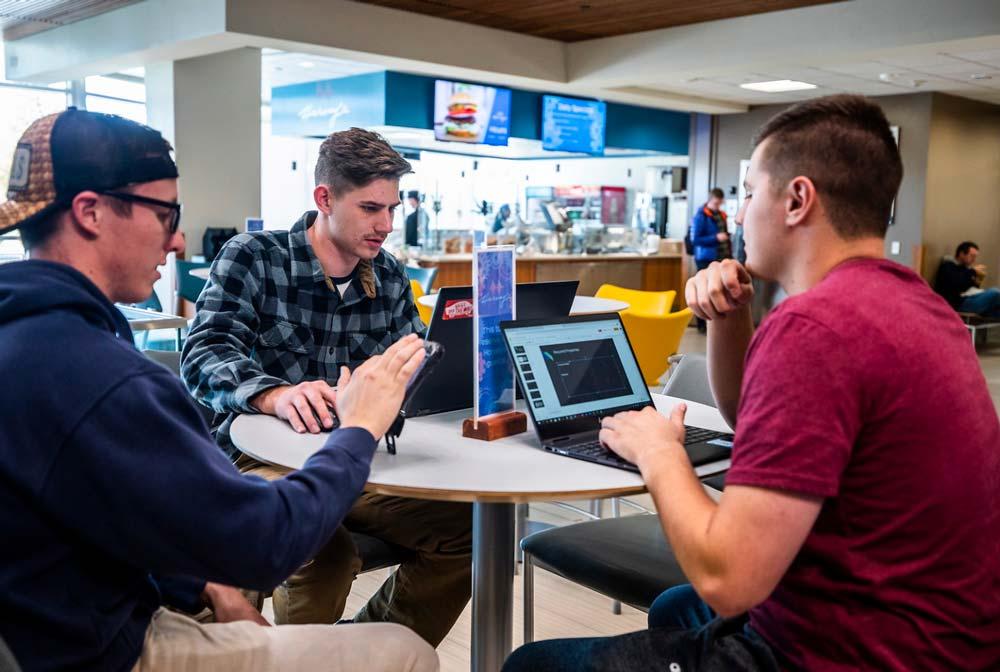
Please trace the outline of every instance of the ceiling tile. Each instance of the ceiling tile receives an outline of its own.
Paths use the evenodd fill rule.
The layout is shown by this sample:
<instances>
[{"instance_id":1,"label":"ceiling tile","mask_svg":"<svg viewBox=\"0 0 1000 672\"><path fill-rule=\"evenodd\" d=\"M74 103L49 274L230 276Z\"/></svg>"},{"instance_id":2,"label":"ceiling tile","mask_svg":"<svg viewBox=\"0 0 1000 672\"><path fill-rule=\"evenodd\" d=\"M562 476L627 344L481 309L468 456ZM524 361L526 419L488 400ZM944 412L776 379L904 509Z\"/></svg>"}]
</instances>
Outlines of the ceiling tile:
<instances>
[{"instance_id":1,"label":"ceiling tile","mask_svg":"<svg viewBox=\"0 0 1000 672\"><path fill-rule=\"evenodd\" d=\"M880 74L886 72L906 72L907 69L897 66L890 66L884 63L872 61L866 62L824 65L822 69L842 74L845 74L866 79L877 79Z\"/></svg>"},{"instance_id":2,"label":"ceiling tile","mask_svg":"<svg viewBox=\"0 0 1000 672\"><path fill-rule=\"evenodd\" d=\"M925 71L930 68L945 67L952 66L960 62L955 58L947 54L941 53L913 53L905 55L899 55L879 58L878 61L885 64L910 69Z\"/></svg>"},{"instance_id":3,"label":"ceiling tile","mask_svg":"<svg viewBox=\"0 0 1000 672\"><path fill-rule=\"evenodd\" d=\"M914 70L930 74L947 76L951 77L957 75L968 75L979 73L1000 72L1000 68L992 66L961 60L955 60L954 62L946 65L915 67Z\"/></svg>"},{"instance_id":4,"label":"ceiling tile","mask_svg":"<svg viewBox=\"0 0 1000 672\"><path fill-rule=\"evenodd\" d=\"M971 51L965 51L947 52L952 56L971 61L985 63L1000 62L1000 48L994 49Z\"/></svg>"},{"instance_id":5,"label":"ceiling tile","mask_svg":"<svg viewBox=\"0 0 1000 672\"><path fill-rule=\"evenodd\" d=\"M738 85L744 83L767 81L771 79L768 75L759 73L742 73L733 75L714 76L703 78L706 80L729 85Z\"/></svg>"}]
</instances>

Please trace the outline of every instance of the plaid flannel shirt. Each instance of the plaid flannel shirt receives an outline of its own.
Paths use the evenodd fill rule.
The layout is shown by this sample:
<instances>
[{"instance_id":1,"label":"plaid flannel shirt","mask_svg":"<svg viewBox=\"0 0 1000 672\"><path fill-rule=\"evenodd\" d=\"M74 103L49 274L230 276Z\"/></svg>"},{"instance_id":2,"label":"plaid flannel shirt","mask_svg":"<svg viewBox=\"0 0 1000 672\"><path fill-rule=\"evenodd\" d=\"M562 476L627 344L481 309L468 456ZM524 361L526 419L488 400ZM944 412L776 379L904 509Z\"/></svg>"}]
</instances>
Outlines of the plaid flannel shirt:
<instances>
[{"instance_id":1,"label":"plaid flannel shirt","mask_svg":"<svg viewBox=\"0 0 1000 672\"><path fill-rule=\"evenodd\" d=\"M343 297L327 278L306 236L318 213L309 211L288 231L268 231L240 234L226 243L211 267L209 279L197 302L197 314L183 349L181 371L186 387L200 402L217 412L214 424L218 444L234 459L239 455L228 434L237 414L258 412L248 402L258 393L276 386L320 379L336 384L341 364L353 368L407 334L424 332L405 271L397 260L382 250L372 262L362 261Z\"/></svg>"}]
</instances>

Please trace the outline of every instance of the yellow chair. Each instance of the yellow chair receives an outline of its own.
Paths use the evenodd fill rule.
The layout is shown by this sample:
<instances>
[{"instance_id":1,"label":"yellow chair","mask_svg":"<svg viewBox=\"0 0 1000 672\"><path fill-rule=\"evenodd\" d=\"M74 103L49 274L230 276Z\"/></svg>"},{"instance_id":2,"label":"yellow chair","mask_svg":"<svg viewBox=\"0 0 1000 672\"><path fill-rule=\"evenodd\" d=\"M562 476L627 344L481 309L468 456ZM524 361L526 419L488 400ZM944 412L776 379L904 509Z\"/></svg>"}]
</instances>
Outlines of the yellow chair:
<instances>
[{"instance_id":1,"label":"yellow chair","mask_svg":"<svg viewBox=\"0 0 1000 672\"><path fill-rule=\"evenodd\" d=\"M688 307L680 311L663 315L645 315L627 310L621 313L622 320L645 381L647 385L655 385L666 371L669 365L668 358L677 353L683 334L694 314Z\"/></svg>"},{"instance_id":2,"label":"yellow chair","mask_svg":"<svg viewBox=\"0 0 1000 672\"><path fill-rule=\"evenodd\" d=\"M673 290L663 291L646 291L630 289L610 284L603 284L596 292L595 297L624 301L629 304L628 312L656 315L664 315L670 312L677 292Z\"/></svg>"},{"instance_id":3,"label":"yellow chair","mask_svg":"<svg viewBox=\"0 0 1000 672\"><path fill-rule=\"evenodd\" d=\"M432 317L433 309L423 305L419 302L419 298L425 295L424 289L419 281L415 279L411 279L410 284L416 306L421 320L425 326L429 325Z\"/></svg>"}]
</instances>

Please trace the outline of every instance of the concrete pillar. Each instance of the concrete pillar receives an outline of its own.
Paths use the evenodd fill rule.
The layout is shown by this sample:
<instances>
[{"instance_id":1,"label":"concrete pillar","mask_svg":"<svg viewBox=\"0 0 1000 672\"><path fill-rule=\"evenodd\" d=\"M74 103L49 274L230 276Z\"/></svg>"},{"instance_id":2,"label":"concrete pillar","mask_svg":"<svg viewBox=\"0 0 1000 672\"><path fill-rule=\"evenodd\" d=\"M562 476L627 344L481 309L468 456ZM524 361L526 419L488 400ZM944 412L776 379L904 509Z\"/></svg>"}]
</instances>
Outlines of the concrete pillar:
<instances>
[{"instance_id":1,"label":"concrete pillar","mask_svg":"<svg viewBox=\"0 0 1000 672\"><path fill-rule=\"evenodd\" d=\"M261 206L261 55L257 48L242 48L205 56L148 65L146 71L148 124L161 132L173 144L180 174L180 198L184 207L181 227L187 237L187 258L202 253L202 237L207 227L234 227L241 232L246 217L259 217Z\"/></svg>"},{"instance_id":2,"label":"concrete pillar","mask_svg":"<svg viewBox=\"0 0 1000 672\"><path fill-rule=\"evenodd\" d=\"M714 118L707 114L691 114L691 128L689 142L689 163L687 188L688 202L687 222L690 223L696 208L700 207L705 201L709 190L715 186L711 183L714 172L713 158L715 154L714 147L715 139L714 126Z\"/></svg>"}]
</instances>

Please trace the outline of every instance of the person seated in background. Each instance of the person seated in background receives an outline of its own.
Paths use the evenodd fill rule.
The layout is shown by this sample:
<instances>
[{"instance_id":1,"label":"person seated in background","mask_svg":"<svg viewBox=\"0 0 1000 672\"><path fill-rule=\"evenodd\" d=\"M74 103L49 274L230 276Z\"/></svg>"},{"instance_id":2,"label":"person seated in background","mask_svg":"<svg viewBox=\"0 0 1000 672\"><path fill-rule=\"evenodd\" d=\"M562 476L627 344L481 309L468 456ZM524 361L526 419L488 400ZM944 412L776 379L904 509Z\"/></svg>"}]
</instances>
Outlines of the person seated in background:
<instances>
[{"instance_id":1,"label":"person seated in background","mask_svg":"<svg viewBox=\"0 0 1000 672\"><path fill-rule=\"evenodd\" d=\"M987 317L1000 317L1000 289L994 287L983 289L981 286L985 278L985 266L977 264L979 249L975 242L965 241L957 247L954 258L943 260L936 275L934 287L956 311L976 314Z\"/></svg>"},{"instance_id":2,"label":"person seated in background","mask_svg":"<svg viewBox=\"0 0 1000 672\"><path fill-rule=\"evenodd\" d=\"M0 366L7 374L0 396L0 537L6 541L0 580L0 634L23 669L119 671L366 670L429 672L438 668L435 652L414 633L398 625L271 627L231 584L270 589L290 573L333 535L365 483L377 441L398 413L406 382L423 359L420 339L403 340L350 375L344 370L336 403L342 426L299 472L271 483L241 475L217 448L199 411L176 377L134 349L130 327L113 302L132 303L147 299L169 252L183 253L176 168L168 144L157 131L122 118L72 109L35 120L16 147L7 203L0 204L0 234L19 229L31 259L0 265ZM206 624L162 607L167 604L194 612L208 603L216 621Z\"/></svg>"},{"instance_id":3,"label":"person seated in background","mask_svg":"<svg viewBox=\"0 0 1000 672\"><path fill-rule=\"evenodd\" d=\"M621 670L1000 670L1000 488L1000 424L969 336L944 301L912 270L884 258L884 235L903 170L899 153L882 109L860 96L818 98L789 108L764 124L753 151L741 216L747 235L747 268L732 259L714 263L687 282L686 301L693 311L708 320L708 373L717 408L735 430L731 466L719 503L707 496L683 448L685 406L678 403L668 419L651 408L602 419L601 442L638 467L656 505L667 541L690 584L667 591L651 606L648 631L607 638L541 642L521 648L508 659L504 671ZM789 295L754 332L749 307L753 276L778 281Z\"/></svg>"},{"instance_id":4,"label":"person seated in background","mask_svg":"<svg viewBox=\"0 0 1000 672\"><path fill-rule=\"evenodd\" d=\"M400 176L410 172L410 164L377 134L357 128L331 134L321 146L315 172L314 211L307 212L287 231L244 233L229 241L211 267L209 280L197 303L197 313L183 350L181 371L188 389L200 402L222 415L215 437L241 470L273 480L286 471L262 464L239 452L230 439L231 422L241 413L263 413L285 419L296 431L316 433L333 427L336 419L329 409L337 395L330 383L342 366L355 367L408 334L423 332L404 267L381 246L392 229ZM348 529L376 537L414 551L414 559L402 563L355 617L356 622L395 622L410 626L434 646L448 634L471 595L471 508L468 504L411 499L364 493L347 514L344 525L315 557L274 591L274 614L278 623L334 623L341 617L354 578L362 566Z\"/></svg>"}]
</instances>

